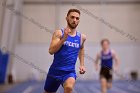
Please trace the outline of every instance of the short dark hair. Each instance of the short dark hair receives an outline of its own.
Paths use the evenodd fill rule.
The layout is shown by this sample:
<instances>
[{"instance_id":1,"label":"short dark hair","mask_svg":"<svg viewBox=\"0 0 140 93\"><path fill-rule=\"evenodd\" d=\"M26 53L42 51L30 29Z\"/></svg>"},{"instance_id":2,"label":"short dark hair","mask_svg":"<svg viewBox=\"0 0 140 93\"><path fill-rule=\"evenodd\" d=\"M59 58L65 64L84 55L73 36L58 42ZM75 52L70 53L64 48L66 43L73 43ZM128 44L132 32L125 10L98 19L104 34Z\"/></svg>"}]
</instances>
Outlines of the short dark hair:
<instances>
[{"instance_id":1,"label":"short dark hair","mask_svg":"<svg viewBox=\"0 0 140 93\"><path fill-rule=\"evenodd\" d=\"M67 16L72 12L77 12L80 16L80 11L77 9L69 9L68 14L67 12Z\"/></svg>"},{"instance_id":2,"label":"short dark hair","mask_svg":"<svg viewBox=\"0 0 140 93\"><path fill-rule=\"evenodd\" d=\"M106 38L101 40L101 44L102 46L104 42L108 42L109 45L110 43L109 39Z\"/></svg>"}]
</instances>

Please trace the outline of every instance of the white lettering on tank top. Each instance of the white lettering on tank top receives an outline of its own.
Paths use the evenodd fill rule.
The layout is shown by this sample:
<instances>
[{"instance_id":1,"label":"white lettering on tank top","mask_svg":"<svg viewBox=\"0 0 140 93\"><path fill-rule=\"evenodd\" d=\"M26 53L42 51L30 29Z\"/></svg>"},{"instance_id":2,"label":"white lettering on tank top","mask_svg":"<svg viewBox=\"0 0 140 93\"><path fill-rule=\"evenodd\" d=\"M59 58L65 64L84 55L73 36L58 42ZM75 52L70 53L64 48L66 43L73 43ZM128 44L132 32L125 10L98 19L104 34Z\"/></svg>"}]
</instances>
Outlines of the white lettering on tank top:
<instances>
[{"instance_id":1,"label":"white lettering on tank top","mask_svg":"<svg viewBox=\"0 0 140 93\"><path fill-rule=\"evenodd\" d=\"M66 41L65 40L64 45L72 47L79 48L79 44L77 43L72 42L68 41Z\"/></svg>"},{"instance_id":2,"label":"white lettering on tank top","mask_svg":"<svg viewBox=\"0 0 140 93\"><path fill-rule=\"evenodd\" d=\"M110 55L106 55L108 56L102 56L102 59L105 59L103 60L107 59L111 59L113 57Z\"/></svg>"}]
</instances>

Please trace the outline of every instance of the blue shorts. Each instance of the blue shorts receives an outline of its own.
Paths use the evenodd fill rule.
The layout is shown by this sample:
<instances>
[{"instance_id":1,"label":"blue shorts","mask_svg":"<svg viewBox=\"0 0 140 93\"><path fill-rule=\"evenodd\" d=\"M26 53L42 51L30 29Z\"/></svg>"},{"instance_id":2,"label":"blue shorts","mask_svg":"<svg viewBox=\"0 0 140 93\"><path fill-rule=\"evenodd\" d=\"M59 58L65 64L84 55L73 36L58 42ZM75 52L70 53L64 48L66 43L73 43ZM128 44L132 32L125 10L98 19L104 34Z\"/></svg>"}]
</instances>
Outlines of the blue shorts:
<instances>
[{"instance_id":1,"label":"blue shorts","mask_svg":"<svg viewBox=\"0 0 140 93\"><path fill-rule=\"evenodd\" d=\"M56 92L61 84L62 86L66 80L70 77L73 77L76 81L76 75L75 71L69 71L55 70L51 69L50 71L49 69L49 72L47 76L45 84L44 89L46 92Z\"/></svg>"}]
</instances>

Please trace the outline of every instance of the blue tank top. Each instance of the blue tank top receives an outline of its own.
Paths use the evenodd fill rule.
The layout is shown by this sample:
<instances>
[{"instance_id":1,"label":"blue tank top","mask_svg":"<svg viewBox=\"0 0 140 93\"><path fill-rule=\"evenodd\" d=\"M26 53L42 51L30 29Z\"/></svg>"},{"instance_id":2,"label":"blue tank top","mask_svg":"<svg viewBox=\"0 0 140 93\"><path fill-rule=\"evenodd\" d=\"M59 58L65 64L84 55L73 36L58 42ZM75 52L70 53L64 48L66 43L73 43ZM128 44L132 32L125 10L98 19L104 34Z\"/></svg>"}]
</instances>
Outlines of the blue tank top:
<instances>
[{"instance_id":1,"label":"blue tank top","mask_svg":"<svg viewBox=\"0 0 140 93\"><path fill-rule=\"evenodd\" d=\"M101 55L101 67L106 67L112 69L113 61L113 59L111 51L110 50L108 54L104 54L102 50Z\"/></svg>"},{"instance_id":2,"label":"blue tank top","mask_svg":"<svg viewBox=\"0 0 140 93\"><path fill-rule=\"evenodd\" d=\"M62 46L59 51L57 51L54 55L54 59L52 64L50 68L53 69L61 70L66 71L75 71L75 66L77 59L80 48L81 40L81 34L78 32L76 32L76 36L73 36L73 37L69 35L68 37ZM62 38L64 34L64 29L61 29L62 33Z\"/></svg>"}]
</instances>

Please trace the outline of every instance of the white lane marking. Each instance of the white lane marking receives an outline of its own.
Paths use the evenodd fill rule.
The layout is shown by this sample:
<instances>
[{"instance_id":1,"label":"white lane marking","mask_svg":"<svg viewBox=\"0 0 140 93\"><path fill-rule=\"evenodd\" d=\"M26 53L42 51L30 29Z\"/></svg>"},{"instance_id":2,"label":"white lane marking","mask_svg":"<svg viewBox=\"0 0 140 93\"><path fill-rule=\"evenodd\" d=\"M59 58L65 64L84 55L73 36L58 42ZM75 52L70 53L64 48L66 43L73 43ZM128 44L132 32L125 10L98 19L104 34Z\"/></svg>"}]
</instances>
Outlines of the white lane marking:
<instances>
[{"instance_id":1,"label":"white lane marking","mask_svg":"<svg viewBox=\"0 0 140 93\"><path fill-rule=\"evenodd\" d=\"M30 86L25 89L22 93L31 93L34 89L38 87L37 85L35 86Z\"/></svg>"},{"instance_id":2,"label":"white lane marking","mask_svg":"<svg viewBox=\"0 0 140 93\"><path fill-rule=\"evenodd\" d=\"M33 86L30 86L26 88L23 92L24 93L29 93L33 90Z\"/></svg>"}]
</instances>

